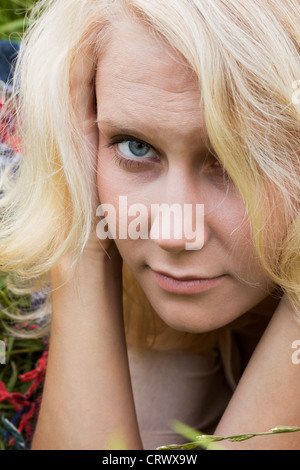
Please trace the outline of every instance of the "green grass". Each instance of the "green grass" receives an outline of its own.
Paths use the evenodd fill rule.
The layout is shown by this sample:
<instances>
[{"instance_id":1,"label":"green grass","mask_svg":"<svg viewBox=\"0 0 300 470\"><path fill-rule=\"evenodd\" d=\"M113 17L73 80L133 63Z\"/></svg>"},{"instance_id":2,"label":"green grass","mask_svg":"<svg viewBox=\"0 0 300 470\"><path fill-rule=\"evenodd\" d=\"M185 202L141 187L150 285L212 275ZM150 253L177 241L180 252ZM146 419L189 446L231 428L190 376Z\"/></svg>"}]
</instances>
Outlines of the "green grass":
<instances>
[{"instance_id":1,"label":"green grass","mask_svg":"<svg viewBox=\"0 0 300 470\"><path fill-rule=\"evenodd\" d=\"M27 13L28 9L34 5L37 0L0 0L0 39L8 39L16 41L20 41L23 33L26 28L28 24Z\"/></svg>"},{"instance_id":2,"label":"green grass","mask_svg":"<svg viewBox=\"0 0 300 470\"><path fill-rule=\"evenodd\" d=\"M9 335L5 331L5 323L7 323L7 318L4 311L8 309L10 313L16 313L19 308L26 313L31 304L30 296L16 296L7 289L6 284L6 274L0 272L0 340L4 341L6 348L6 365L0 365L0 382L4 382L8 392L25 394L31 383L23 383L19 378L20 374L22 375L34 369L38 360L42 355L45 348L44 342L39 339L22 339ZM0 405L0 418L11 421L16 414L13 405L3 401ZM9 446L5 443L3 438L0 435L0 450L9 450Z\"/></svg>"},{"instance_id":3,"label":"green grass","mask_svg":"<svg viewBox=\"0 0 300 470\"><path fill-rule=\"evenodd\" d=\"M7 319L3 310L8 309L10 313L15 313L20 309L25 312L31 305L30 296L17 296L11 293L6 287L6 275L0 272L0 340L5 342L6 348L6 365L0 365L0 382L4 383L8 392L13 393L26 393L31 383L23 383L18 377L34 369L37 361L41 356L44 350L45 346L42 340L36 339L20 339L7 334L4 327L4 323ZM38 0L0 0L0 39L19 41L22 39L22 34L28 25L28 17L27 12ZM6 402L0 403L0 428L3 427L4 420L10 420L14 417L15 413L14 407ZM10 448L4 441L3 437L0 432L0 450L9 450Z\"/></svg>"},{"instance_id":4,"label":"green grass","mask_svg":"<svg viewBox=\"0 0 300 470\"><path fill-rule=\"evenodd\" d=\"M187 439L193 441L186 444L166 446L160 447L159 450L193 450L201 448L207 450L226 450L226 448L219 444L222 441L239 442L263 436L300 432L300 427L284 426L278 426L266 432L260 432L248 434L242 434L231 436L223 437L212 435L207 435L201 434L196 430L178 421L174 421L172 427L173 430Z\"/></svg>"}]
</instances>

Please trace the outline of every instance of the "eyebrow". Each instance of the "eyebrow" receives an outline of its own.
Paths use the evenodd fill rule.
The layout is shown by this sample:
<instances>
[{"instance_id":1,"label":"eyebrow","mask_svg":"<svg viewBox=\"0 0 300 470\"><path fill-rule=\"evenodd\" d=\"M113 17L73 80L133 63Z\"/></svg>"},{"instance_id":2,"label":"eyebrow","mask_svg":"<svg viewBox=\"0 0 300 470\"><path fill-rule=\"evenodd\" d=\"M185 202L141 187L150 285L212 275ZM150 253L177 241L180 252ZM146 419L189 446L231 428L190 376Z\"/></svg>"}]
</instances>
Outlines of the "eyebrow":
<instances>
[{"instance_id":1,"label":"eyebrow","mask_svg":"<svg viewBox=\"0 0 300 470\"><path fill-rule=\"evenodd\" d=\"M135 137L140 138L143 140L147 140L148 138L140 131L136 128L123 127L119 127L117 124L110 120L102 119L100 119L96 121L99 126L101 127L101 125L105 125L114 129L121 133L121 134L128 135L137 136Z\"/></svg>"},{"instance_id":2,"label":"eyebrow","mask_svg":"<svg viewBox=\"0 0 300 470\"><path fill-rule=\"evenodd\" d=\"M109 119L97 119L96 121L100 128L102 126L100 125L105 125L114 129L120 133L120 134L135 137L151 145L151 143L149 139L149 136L147 136L137 128L124 127L120 127L118 124L113 121ZM203 142L203 146L208 150L212 150L212 146L209 137L207 137L207 141Z\"/></svg>"}]
</instances>

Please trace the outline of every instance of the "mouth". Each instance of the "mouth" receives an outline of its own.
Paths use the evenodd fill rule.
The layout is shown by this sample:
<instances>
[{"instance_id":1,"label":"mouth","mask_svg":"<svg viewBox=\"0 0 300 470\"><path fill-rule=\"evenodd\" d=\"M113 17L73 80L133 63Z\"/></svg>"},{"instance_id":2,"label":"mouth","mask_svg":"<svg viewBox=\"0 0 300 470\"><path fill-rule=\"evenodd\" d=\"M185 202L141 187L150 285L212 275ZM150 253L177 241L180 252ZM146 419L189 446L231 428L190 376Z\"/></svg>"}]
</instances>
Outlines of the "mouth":
<instances>
[{"instance_id":1,"label":"mouth","mask_svg":"<svg viewBox=\"0 0 300 470\"><path fill-rule=\"evenodd\" d=\"M202 293L210 290L219 284L226 276L224 275L213 277L199 277L192 275L185 275L175 276L165 272L157 271L151 269L154 278L159 287L167 292L184 295L193 295Z\"/></svg>"}]
</instances>

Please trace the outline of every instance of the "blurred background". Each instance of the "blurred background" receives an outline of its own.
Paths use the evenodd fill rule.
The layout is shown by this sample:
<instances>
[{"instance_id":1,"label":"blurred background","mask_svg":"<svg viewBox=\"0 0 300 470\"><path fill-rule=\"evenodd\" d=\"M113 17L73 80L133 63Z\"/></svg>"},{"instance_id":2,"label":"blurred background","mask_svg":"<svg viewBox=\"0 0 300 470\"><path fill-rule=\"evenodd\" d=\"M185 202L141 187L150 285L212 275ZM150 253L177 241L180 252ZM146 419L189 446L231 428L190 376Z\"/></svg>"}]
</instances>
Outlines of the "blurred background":
<instances>
[{"instance_id":1,"label":"blurred background","mask_svg":"<svg viewBox=\"0 0 300 470\"><path fill-rule=\"evenodd\" d=\"M47 354L47 341L37 339L21 339L14 336L7 331L5 327L8 323L5 312L15 313L20 310L26 312L34 303L32 296L21 297L13 294L6 286L7 274L0 272L0 338L2 353L4 348L5 355L0 358L0 450L25 450L29 448L39 405L45 371ZM0 138L0 166L5 165L5 161L14 157L18 152L18 147L15 135L14 119L7 102L9 88L6 84L8 79L12 77L11 65L17 56L19 44L23 33L29 25L28 11L38 0L0 0Z\"/></svg>"},{"instance_id":2,"label":"blurred background","mask_svg":"<svg viewBox=\"0 0 300 470\"><path fill-rule=\"evenodd\" d=\"M27 14L28 8L32 7L37 0L0 0L0 39L9 39L15 41L20 41L22 34L28 23Z\"/></svg>"}]
</instances>

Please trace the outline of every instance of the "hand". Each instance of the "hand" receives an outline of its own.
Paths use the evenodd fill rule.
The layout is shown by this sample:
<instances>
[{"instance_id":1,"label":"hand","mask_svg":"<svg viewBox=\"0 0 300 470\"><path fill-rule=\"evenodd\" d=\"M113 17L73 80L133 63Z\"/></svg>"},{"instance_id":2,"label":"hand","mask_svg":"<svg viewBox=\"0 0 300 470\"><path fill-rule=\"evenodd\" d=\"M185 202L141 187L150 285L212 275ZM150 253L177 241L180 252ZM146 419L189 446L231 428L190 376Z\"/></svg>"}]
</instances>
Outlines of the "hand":
<instances>
[{"instance_id":1,"label":"hand","mask_svg":"<svg viewBox=\"0 0 300 470\"><path fill-rule=\"evenodd\" d=\"M121 265L121 258L114 242L111 239L103 240L98 239L96 231L97 223L101 221L96 218L96 211L100 203L99 195L97 185L97 165L99 141L99 131L96 123L97 117L95 90L95 64L96 60L86 45L86 50L80 52L72 67L70 83L71 99L76 119L81 129L81 133L82 141L78 140L78 145L82 145L86 149L87 163L87 167L92 169L91 177L93 214L94 218L91 227L89 239L87 241L82 256L90 255L91 259L99 255L106 257L106 261L113 260L116 264ZM68 265L68 254L64 257ZM60 264L64 264L64 260L60 260Z\"/></svg>"},{"instance_id":2,"label":"hand","mask_svg":"<svg viewBox=\"0 0 300 470\"><path fill-rule=\"evenodd\" d=\"M87 166L92 169L91 180L94 189L93 196L94 219L86 245L76 266L69 266L73 260L69 253L61 257L51 271L52 302L51 334L47 372L40 414L33 444L33 449L109 449L109 439L119 435L125 435L127 442L127 447L131 449L142 449L132 393L128 363L122 309L122 261L116 246L112 240L99 241L96 232L96 209L100 203L97 187L98 130L96 124L96 110L94 92L94 82L95 62L89 50L79 53L79 60L74 63L72 72L71 91L75 114L81 126L83 140L77 143L88 149Z\"/></svg>"}]
</instances>

